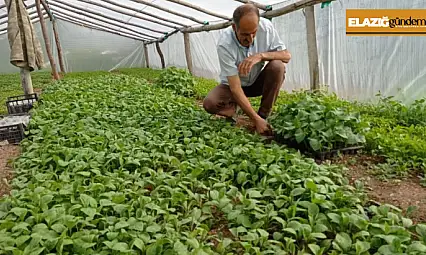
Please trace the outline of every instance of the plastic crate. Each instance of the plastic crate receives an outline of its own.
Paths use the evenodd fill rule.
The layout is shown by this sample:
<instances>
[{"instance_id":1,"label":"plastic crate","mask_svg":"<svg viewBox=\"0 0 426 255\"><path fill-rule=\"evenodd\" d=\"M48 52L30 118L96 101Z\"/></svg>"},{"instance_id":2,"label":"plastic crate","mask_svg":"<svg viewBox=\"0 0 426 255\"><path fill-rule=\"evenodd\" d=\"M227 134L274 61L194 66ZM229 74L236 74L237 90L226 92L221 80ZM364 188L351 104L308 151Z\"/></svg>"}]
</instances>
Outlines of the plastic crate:
<instances>
[{"instance_id":1,"label":"plastic crate","mask_svg":"<svg viewBox=\"0 0 426 255\"><path fill-rule=\"evenodd\" d=\"M303 144L299 144L295 141L289 141L285 139L280 135L276 134L273 134L275 135L271 137L270 136L269 141L274 140L278 143L289 147L298 150L307 156L323 161L328 159L332 159L340 154L347 155L351 155L358 154L365 147L361 145L357 146L356 146L337 148L333 150L329 151L321 152L316 152L312 151L309 147L305 147L305 145Z\"/></svg>"},{"instance_id":2,"label":"plastic crate","mask_svg":"<svg viewBox=\"0 0 426 255\"><path fill-rule=\"evenodd\" d=\"M6 104L8 111L9 114L12 114L27 113L30 111L33 106L34 102L38 101L38 97L37 93L33 93L33 94L15 96L11 97L8 97Z\"/></svg>"},{"instance_id":3,"label":"plastic crate","mask_svg":"<svg viewBox=\"0 0 426 255\"><path fill-rule=\"evenodd\" d=\"M9 144L18 144L25 138L24 127L24 126L21 122L17 124L5 126L0 126L0 141L4 141L7 140Z\"/></svg>"}]
</instances>

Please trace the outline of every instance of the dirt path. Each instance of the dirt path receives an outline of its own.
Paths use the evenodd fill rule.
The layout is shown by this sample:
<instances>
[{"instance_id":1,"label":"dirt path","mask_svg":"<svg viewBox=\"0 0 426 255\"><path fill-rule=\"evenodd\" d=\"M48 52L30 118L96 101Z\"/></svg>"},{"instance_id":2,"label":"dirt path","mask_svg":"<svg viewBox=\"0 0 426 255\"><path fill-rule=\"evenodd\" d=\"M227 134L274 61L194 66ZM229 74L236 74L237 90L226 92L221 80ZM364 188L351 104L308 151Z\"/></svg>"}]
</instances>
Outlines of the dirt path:
<instances>
[{"instance_id":1,"label":"dirt path","mask_svg":"<svg viewBox=\"0 0 426 255\"><path fill-rule=\"evenodd\" d=\"M414 208L414 211L408 216L415 222L420 223L418 222L426 223L426 187L421 185L420 180L417 176L413 176L403 179L381 180L372 173L373 166L381 162L380 158L363 155L352 155L350 156L344 156L332 163L344 164L349 170L345 173L352 184L356 181L359 181L363 183L369 198L380 203L385 203L393 205L401 209L402 209L405 214L410 207Z\"/></svg>"},{"instance_id":2,"label":"dirt path","mask_svg":"<svg viewBox=\"0 0 426 255\"><path fill-rule=\"evenodd\" d=\"M9 163L9 160L11 160L15 158L19 155L20 151L18 146L12 145L3 145L5 146L0 146L0 197L4 196L4 195L9 193L10 189L10 185L13 175L12 168Z\"/></svg>"}]
</instances>

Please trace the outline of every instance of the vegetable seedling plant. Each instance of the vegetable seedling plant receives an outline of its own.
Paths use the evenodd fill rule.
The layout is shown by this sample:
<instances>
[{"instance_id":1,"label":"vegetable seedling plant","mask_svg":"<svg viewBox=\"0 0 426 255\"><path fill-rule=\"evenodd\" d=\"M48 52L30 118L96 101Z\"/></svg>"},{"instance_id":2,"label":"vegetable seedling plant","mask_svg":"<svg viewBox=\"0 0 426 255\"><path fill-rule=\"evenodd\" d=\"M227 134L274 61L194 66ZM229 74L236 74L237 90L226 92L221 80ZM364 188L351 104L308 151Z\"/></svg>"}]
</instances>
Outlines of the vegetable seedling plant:
<instances>
[{"instance_id":1,"label":"vegetable seedling plant","mask_svg":"<svg viewBox=\"0 0 426 255\"><path fill-rule=\"evenodd\" d=\"M318 165L312 160L276 144L265 144L260 136L247 133L233 127L229 123L215 119L195 105L194 100L175 93L173 89L150 85L146 80L122 75L107 75L94 78L70 79L57 82L44 90L41 103L33 110L27 138L22 143L22 155L14 162L15 172L12 193L0 201L0 254L316 254L414 254L424 254L426 250L426 226L404 218L397 209L387 205L380 206L370 205L365 202L363 192L348 185L340 167L329 165Z\"/></svg>"}]
</instances>

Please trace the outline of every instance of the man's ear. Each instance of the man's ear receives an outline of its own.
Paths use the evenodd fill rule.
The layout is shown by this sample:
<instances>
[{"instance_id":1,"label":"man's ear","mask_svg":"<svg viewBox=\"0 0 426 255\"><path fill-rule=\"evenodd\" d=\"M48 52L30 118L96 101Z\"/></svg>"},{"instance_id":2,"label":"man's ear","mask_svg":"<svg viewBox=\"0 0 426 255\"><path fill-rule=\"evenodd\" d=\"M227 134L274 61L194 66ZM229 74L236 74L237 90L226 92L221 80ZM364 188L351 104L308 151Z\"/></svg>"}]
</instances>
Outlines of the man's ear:
<instances>
[{"instance_id":1,"label":"man's ear","mask_svg":"<svg viewBox=\"0 0 426 255\"><path fill-rule=\"evenodd\" d=\"M235 32L237 31L236 28L236 24L234 23L233 22L232 27Z\"/></svg>"}]
</instances>

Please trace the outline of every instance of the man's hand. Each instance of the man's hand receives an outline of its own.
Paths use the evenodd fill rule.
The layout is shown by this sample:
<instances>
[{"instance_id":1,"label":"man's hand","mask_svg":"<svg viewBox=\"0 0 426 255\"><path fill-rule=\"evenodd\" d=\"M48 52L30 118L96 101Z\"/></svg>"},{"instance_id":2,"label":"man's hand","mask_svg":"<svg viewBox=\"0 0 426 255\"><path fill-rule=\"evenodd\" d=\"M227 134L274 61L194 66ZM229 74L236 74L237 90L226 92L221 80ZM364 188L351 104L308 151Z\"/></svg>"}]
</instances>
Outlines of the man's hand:
<instances>
[{"instance_id":1,"label":"man's hand","mask_svg":"<svg viewBox=\"0 0 426 255\"><path fill-rule=\"evenodd\" d=\"M262 57L261 54L258 54L251 56L242 61L239 65L238 68L239 73L243 76L247 76L254 65L262 61Z\"/></svg>"},{"instance_id":2,"label":"man's hand","mask_svg":"<svg viewBox=\"0 0 426 255\"><path fill-rule=\"evenodd\" d=\"M267 121L261 118L256 118L255 121L256 130L260 135L271 136L272 134L272 130L270 126L267 122Z\"/></svg>"}]
</instances>

